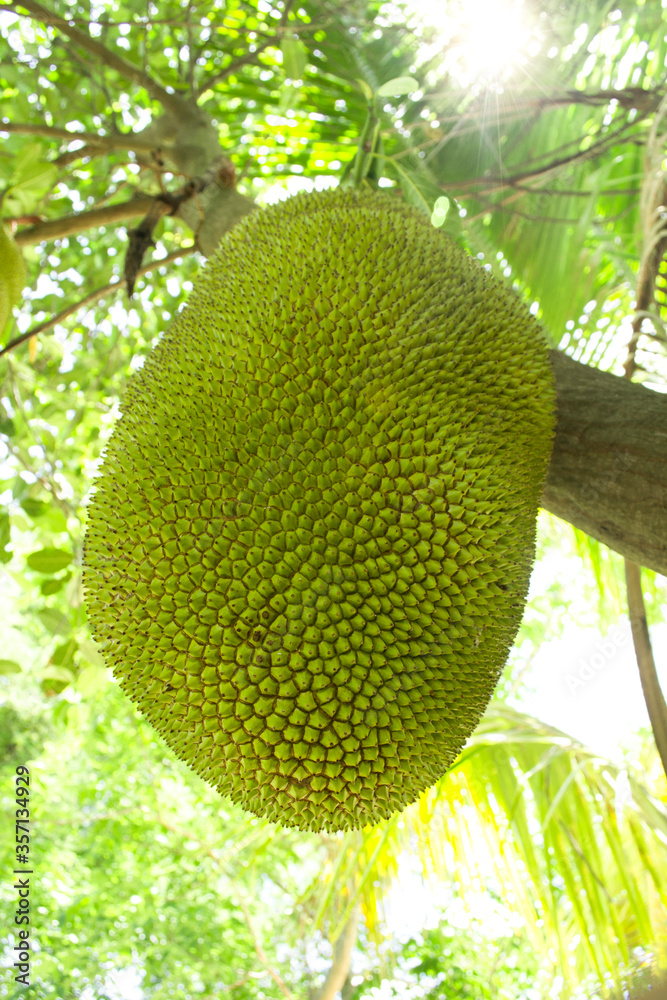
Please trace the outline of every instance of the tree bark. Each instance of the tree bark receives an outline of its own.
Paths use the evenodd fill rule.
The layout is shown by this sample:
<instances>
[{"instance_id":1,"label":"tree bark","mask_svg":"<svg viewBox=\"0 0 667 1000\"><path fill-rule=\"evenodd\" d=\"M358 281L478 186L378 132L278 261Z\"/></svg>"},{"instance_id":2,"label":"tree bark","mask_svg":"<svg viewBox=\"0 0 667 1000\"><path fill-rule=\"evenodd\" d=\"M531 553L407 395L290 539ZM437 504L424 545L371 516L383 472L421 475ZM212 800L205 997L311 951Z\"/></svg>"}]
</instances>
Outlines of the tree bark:
<instances>
[{"instance_id":1,"label":"tree bark","mask_svg":"<svg viewBox=\"0 0 667 1000\"><path fill-rule=\"evenodd\" d=\"M338 992L342 990L349 972L353 948L356 944L360 912L360 908L357 903L335 945L332 963L322 988L318 994L316 1000L334 1000Z\"/></svg>"},{"instance_id":2,"label":"tree bark","mask_svg":"<svg viewBox=\"0 0 667 1000\"><path fill-rule=\"evenodd\" d=\"M667 575L667 396L627 380L580 364L557 351L551 351L557 393L557 426L553 450L542 499L542 506L636 563Z\"/></svg>"}]
</instances>

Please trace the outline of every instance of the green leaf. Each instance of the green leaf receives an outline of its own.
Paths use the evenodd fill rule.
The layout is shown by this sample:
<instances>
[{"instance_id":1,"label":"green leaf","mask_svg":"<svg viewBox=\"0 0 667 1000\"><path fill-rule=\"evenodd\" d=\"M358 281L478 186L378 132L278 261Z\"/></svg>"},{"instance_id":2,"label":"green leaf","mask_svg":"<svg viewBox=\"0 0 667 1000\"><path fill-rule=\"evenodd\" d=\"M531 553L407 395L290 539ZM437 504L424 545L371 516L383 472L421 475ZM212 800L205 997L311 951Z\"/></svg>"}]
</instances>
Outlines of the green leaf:
<instances>
[{"instance_id":1,"label":"green leaf","mask_svg":"<svg viewBox=\"0 0 667 1000\"><path fill-rule=\"evenodd\" d=\"M27 497L20 504L21 508L33 519L40 517L48 511L49 505L44 501L39 499Z\"/></svg>"},{"instance_id":2,"label":"green leaf","mask_svg":"<svg viewBox=\"0 0 667 1000\"><path fill-rule=\"evenodd\" d=\"M106 670L96 666L86 666L80 673L77 678L76 687L84 697L88 697L103 687L107 682L107 675Z\"/></svg>"},{"instance_id":3,"label":"green leaf","mask_svg":"<svg viewBox=\"0 0 667 1000\"><path fill-rule=\"evenodd\" d=\"M65 615L53 608L45 607L36 612L38 617L45 628L54 635L68 635L71 631L71 624L69 620Z\"/></svg>"},{"instance_id":4,"label":"green leaf","mask_svg":"<svg viewBox=\"0 0 667 1000\"><path fill-rule=\"evenodd\" d=\"M19 673L21 672L21 667L16 661L5 659L0 659L0 675L5 675Z\"/></svg>"},{"instance_id":5,"label":"green leaf","mask_svg":"<svg viewBox=\"0 0 667 1000\"><path fill-rule=\"evenodd\" d=\"M67 530L67 519L63 511L59 508L52 504L49 504L45 513L44 512L42 523L46 525L52 532L57 533Z\"/></svg>"},{"instance_id":6,"label":"green leaf","mask_svg":"<svg viewBox=\"0 0 667 1000\"><path fill-rule=\"evenodd\" d=\"M292 80L298 80L302 79L308 60L308 51L303 43L296 38L284 37L281 44L281 48L283 59L283 67L286 77Z\"/></svg>"},{"instance_id":7,"label":"green leaf","mask_svg":"<svg viewBox=\"0 0 667 1000\"><path fill-rule=\"evenodd\" d=\"M30 568L38 572L46 574L53 574L63 569L71 564L73 558L72 553L65 550L54 548L45 548L36 551L27 556L27 563Z\"/></svg>"},{"instance_id":8,"label":"green leaf","mask_svg":"<svg viewBox=\"0 0 667 1000\"><path fill-rule=\"evenodd\" d=\"M419 209L430 217L433 213L433 206L441 197L440 191L436 184L427 177L415 170L407 171L395 161L388 160L387 165L392 167L397 174L406 202Z\"/></svg>"},{"instance_id":9,"label":"green leaf","mask_svg":"<svg viewBox=\"0 0 667 1000\"><path fill-rule=\"evenodd\" d=\"M0 563L6 563L10 561L12 557L12 553L5 550L10 541L10 521L8 513L4 512L0 514Z\"/></svg>"},{"instance_id":10,"label":"green leaf","mask_svg":"<svg viewBox=\"0 0 667 1000\"><path fill-rule=\"evenodd\" d=\"M7 410L5 405L0 401L0 434L10 437L15 434L15 425Z\"/></svg>"},{"instance_id":11,"label":"green leaf","mask_svg":"<svg viewBox=\"0 0 667 1000\"><path fill-rule=\"evenodd\" d=\"M56 665L68 667L73 663L74 657L78 649L78 644L74 639L70 639L56 647L51 658L51 662Z\"/></svg>"},{"instance_id":12,"label":"green leaf","mask_svg":"<svg viewBox=\"0 0 667 1000\"><path fill-rule=\"evenodd\" d=\"M356 81L360 88L363 94L367 101L372 101L373 97L373 92L370 86L361 78L357 78Z\"/></svg>"},{"instance_id":13,"label":"green leaf","mask_svg":"<svg viewBox=\"0 0 667 1000\"><path fill-rule=\"evenodd\" d=\"M57 443L54 434L50 431L42 429L41 434L42 442L44 446L47 450L52 452L56 450Z\"/></svg>"},{"instance_id":14,"label":"green leaf","mask_svg":"<svg viewBox=\"0 0 667 1000\"><path fill-rule=\"evenodd\" d=\"M8 213L18 214L29 212L37 206L41 198L58 178L58 167L45 158L43 145L34 144L26 147L16 159L12 178L3 198L3 210Z\"/></svg>"},{"instance_id":15,"label":"green leaf","mask_svg":"<svg viewBox=\"0 0 667 1000\"><path fill-rule=\"evenodd\" d=\"M90 665L96 668L106 668L106 662L94 643L92 639L85 639L81 641L79 648L80 657Z\"/></svg>"},{"instance_id":16,"label":"green leaf","mask_svg":"<svg viewBox=\"0 0 667 1000\"><path fill-rule=\"evenodd\" d=\"M59 578L53 578L45 580L40 584L40 591L45 597L59 592L71 578L72 574L71 571L64 576Z\"/></svg>"},{"instance_id":17,"label":"green leaf","mask_svg":"<svg viewBox=\"0 0 667 1000\"><path fill-rule=\"evenodd\" d=\"M402 96L418 90L419 86L418 81L412 77L408 76L401 76L390 80L381 85L376 92L376 97L381 97Z\"/></svg>"},{"instance_id":18,"label":"green leaf","mask_svg":"<svg viewBox=\"0 0 667 1000\"><path fill-rule=\"evenodd\" d=\"M73 682L75 678L75 674L67 668L54 665L50 665L45 667L42 673L42 678L52 680L59 681L68 684Z\"/></svg>"}]
</instances>

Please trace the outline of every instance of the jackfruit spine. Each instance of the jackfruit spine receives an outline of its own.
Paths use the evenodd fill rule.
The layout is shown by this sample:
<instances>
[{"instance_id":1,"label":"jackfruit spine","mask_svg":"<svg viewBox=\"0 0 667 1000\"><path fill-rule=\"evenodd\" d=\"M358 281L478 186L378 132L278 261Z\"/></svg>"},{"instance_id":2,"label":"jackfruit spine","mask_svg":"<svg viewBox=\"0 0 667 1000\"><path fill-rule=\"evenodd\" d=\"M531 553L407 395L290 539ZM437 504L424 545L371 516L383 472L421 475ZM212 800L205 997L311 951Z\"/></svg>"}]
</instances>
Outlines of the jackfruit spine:
<instances>
[{"instance_id":1,"label":"jackfruit spine","mask_svg":"<svg viewBox=\"0 0 667 1000\"><path fill-rule=\"evenodd\" d=\"M350 829L377 822L412 802L447 771L476 725L495 687L522 614L533 557L536 514L553 435L554 393L546 346L535 320L521 301L419 214L388 193L332 192L306 194L250 215L225 237L215 257L205 266L187 303L129 388L91 503L85 551L85 586L92 631L122 687L179 757L221 793L257 815L308 831Z\"/></svg>"}]
</instances>

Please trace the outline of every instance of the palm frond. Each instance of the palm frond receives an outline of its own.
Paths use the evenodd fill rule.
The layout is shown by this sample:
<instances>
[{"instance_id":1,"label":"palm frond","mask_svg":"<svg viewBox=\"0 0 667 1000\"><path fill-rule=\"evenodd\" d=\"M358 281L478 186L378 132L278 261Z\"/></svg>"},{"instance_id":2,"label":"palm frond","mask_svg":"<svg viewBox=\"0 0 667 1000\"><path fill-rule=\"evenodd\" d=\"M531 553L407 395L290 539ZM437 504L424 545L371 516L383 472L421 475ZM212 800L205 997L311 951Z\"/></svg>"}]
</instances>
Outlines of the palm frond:
<instances>
[{"instance_id":1,"label":"palm frond","mask_svg":"<svg viewBox=\"0 0 667 1000\"><path fill-rule=\"evenodd\" d=\"M648 788L640 776L598 755L564 733L504 705L494 703L450 772L406 811L379 826L340 838L336 849L344 859L345 905L340 903L340 869L323 873L318 887L322 897L317 916L336 937L359 899L370 934L378 940L385 925L385 902L396 882L400 859L406 852L418 858L425 880L456 881L468 903L486 891L498 891L523 918L525 931L537 953L551 958L553 976L561 976L566 988L573 988L592 975L597 982L620 982L621 970L631 963L635 946L667 941L667 795Z\"/></svg>"}]
</instances>

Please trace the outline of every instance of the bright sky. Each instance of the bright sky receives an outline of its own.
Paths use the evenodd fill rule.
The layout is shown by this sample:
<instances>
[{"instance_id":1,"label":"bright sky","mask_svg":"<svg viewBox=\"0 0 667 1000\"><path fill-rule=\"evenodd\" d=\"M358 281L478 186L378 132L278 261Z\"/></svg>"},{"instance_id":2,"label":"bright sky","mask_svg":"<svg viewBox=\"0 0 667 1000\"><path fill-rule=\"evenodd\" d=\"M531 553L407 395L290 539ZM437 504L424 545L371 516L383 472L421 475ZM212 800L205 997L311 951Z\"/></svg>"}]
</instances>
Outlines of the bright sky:
<instances>
[{"instance_id":1,"label":"bright sky","mask_svg":"<svg viewBox=\"0 0 667 1000\"><path fill-rule=\"evenodd\" d=\"M573 622L560 638L546 642L539 649L527 680L535 693L522 693L517 707L564 731L604 756L621 761L621 745L630 743L633 733L650 725L639 678L628 619L623 619L603 634L595 629L582 629ZM653 651L663 690L667 692L667 624L658 624L651 629Z\"/></svg>"},{"instance_id":2,"label":"bright sky","mask_svg":"<svg viewBox=\"0 0 667 1000\"><path fill-rule=\"evenodd\" d=\"M426 25L436 28L438 33L436 45L443 50L443 68L449 69L463 84L478 81L497 81L509 77L514 69L522 63L528 55L535 55L541 45L537 27L524 0L451 0L447 3L437 0L408 0L408 7Z\"/></svg>"}]
</instances>

